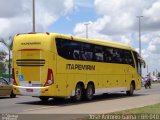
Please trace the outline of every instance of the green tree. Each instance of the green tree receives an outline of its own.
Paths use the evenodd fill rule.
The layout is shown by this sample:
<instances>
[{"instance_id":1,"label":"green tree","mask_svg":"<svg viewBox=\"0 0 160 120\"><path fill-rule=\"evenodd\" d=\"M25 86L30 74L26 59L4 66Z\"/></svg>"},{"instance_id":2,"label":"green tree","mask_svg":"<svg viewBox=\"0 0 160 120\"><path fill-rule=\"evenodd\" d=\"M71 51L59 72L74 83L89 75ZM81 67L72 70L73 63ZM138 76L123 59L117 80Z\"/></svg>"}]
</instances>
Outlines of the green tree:
<instances>
[{"instance_id":1,"label":"green tree","mask_svg":"<svg viewBox=\"0 0 160 120\"><path fill-rule=\"evenodd\" d=\"M11 35L7 41L4 39L0 37L0 42L2 43L7 47L9 56L9 75L11 75L11 69L10 71L11 66L11 62L10 55L12 53L10 53L12 49L13 43L13 37ZM9 76L9 81L11 81L10 77Z\"/></svg>"},{"instance_id":2,"label":"green tree","mask_svg":"<svg viewBox=\"0 0 160 120\"><path fill-rule=\"evenodd\" d=\"M0 78L5 71L5 68L4 63L3 63L5 58L7 54L5 52L1 51L0 52Z\"/></svg>"}]
</instances>

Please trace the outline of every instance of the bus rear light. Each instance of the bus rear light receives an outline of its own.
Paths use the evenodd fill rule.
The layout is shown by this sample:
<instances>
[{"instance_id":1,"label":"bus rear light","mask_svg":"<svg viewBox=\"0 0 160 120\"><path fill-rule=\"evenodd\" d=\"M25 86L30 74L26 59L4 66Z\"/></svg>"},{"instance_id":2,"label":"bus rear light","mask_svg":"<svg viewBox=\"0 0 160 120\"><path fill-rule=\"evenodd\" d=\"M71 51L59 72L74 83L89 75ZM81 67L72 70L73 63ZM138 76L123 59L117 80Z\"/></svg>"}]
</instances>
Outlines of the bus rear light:
<instances>
[{"instance_id":1,"label":"bus rear light","mask_svg":"<svg viewBox=\"0 0 160 120\"><path fill-rule=\"evenodd\" d=\"M15 79L14 68L12 68L12 77L13 85L18 85Z\"/></svg>"},{"instance_id":2,"label":"bus rear light","mask_svg":"<svg viewBox=\"0 0 160 120\"><path fill-rule=\"evenodd\" d=\"M48 69L47 81L46 82L44 86L48 86L54 83L53 74L52 70L50 69Z\"/></svg>"}]
</instances>

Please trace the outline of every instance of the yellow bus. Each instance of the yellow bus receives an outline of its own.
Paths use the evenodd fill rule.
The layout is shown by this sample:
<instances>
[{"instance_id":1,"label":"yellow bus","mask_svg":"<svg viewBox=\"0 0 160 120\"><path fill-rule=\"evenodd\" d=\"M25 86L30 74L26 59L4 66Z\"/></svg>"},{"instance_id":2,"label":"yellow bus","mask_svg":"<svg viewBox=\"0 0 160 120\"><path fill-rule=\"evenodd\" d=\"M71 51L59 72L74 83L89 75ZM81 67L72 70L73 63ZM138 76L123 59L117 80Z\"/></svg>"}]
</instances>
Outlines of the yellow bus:
<instances>
[{"instance_id":1,"label":"yellow bus","mask_svg":"<svg viewBox=\"0 0 160 120\"><path fill-rule=\"evenodd\" d=\"M39 97L42 101L46 101L50 98L54 98L54 99L70 97L77 101L81 101L83 99L91 100L95 94L107 93L123 91L127 93L127 95L133 95L134 90L137 90L141 88L141 77L140 73L143 60L133 48L127 45L111 42L103 40L99 40L85 39L77 37L55 33L30 33L26 34L18 34L14 37L13 46L13 81L14 93L18 95L22 95L33 96Z\"/></svg>"}]
</instances>

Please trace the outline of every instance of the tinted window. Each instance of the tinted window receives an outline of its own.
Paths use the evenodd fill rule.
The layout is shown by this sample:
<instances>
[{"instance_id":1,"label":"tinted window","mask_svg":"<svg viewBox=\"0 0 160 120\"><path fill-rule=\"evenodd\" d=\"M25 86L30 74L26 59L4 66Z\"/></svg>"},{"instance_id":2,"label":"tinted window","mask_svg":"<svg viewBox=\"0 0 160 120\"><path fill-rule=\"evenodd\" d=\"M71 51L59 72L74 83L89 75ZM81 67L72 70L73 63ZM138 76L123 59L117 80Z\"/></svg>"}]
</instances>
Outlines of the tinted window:
<instances>
[{"instance_id":1,"label":"tinted window","mask_svg":"<svg viewBox=\"0 0 160 120\"><path fill-rule=\"evenodd\" d=\"M88 43L82 43L82 49L80 50L81 52L80 51L82 58L82 60L88 61L92 61L93 59L93 45Z\"/></svg>"},{"instance_id":2,"label":"tinted window","mask_svg":"<svg viewBox=\"0 0 160 120\"><path fill-rule=\"evenodd\" d=\"M134 57L136 62L137 71L141 76L141 66L140 62L138 58L139 58L139 54L136 53L136 52L132 52L134 53Z\"/></svg>"},{"instance_id":3,"label":"tinted window","mask_svg":"<svg viewBox=\"0 0 160 120\"><path fill-rule=\"evenodd\" d=\"M133 58L131 52L126 50L115 48L105 46L90 44L91 43L87 43L76 41L64 39L58 38L56 40L57 50L59 55L64 58L72 60L78 60L89 61L102 62L113 63L128 64L132 65L134 68L134 63Z\"/></svg>"},{"instance_id":4,"label":"tinted window","mask_svg":"<svg viewBox=\"0 0 160 120\"><path fill-rule=\"evenodd\" d=\"M104 62L112 62L113 54L112 55L113 48L111 48L105 47L104 50Z\"/></svg>"},{"instance_id":5,"label":"tinted window","mask_svg":"<svg viewBox=\"0 0 160 120\"><path fill-rule=\"evenodd\" d=\"M80 42L71 41L62 39L56 39L57 50L59 55L67 59L74 59L78 60L82 58L81 57L79 54L80 54L81 44Z\"/></svg>"},{"instance_id":6,"label":"tinted window","mask_svg":"<svg viewBox=\"0 0 160 120\"><path fill-rule=\"evenodd\" d=\"M94 61L96 61L103 62L104 60L104 53L103 46L101 46L95 45L94 50Z\"/></svg>"},{"instance_id":7,"label":"tinted window","mask_svg":"<svg viewBox=\"0 0 160 120\"><path fill-rule=\"evenodd\" d=\"M133 66L134 68L134 63L131 51L123 50L122 54L121 52L122 63L125 64L129 64Z\"/></svg>"}]
</instances>

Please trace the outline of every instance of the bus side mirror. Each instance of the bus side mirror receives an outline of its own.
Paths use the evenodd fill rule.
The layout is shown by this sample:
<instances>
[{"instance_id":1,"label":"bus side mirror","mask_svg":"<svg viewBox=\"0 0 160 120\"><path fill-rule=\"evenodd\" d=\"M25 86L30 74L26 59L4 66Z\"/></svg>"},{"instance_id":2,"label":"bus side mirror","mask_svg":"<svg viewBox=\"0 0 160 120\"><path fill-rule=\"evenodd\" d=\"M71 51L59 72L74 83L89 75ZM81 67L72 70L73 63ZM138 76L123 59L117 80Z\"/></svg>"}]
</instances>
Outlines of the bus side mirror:
<instances>
[{"instance_id":1,"label":"bus side mirror","mask_svg":"<svg viewBox=\"0 0 160 120\"><path fill-rule=\"evenodd\" d=\"M141 58L139 58L141 65L142 66L143 64L143 68L146 68L146 62Z\"/></svg>"}]
</instances>

